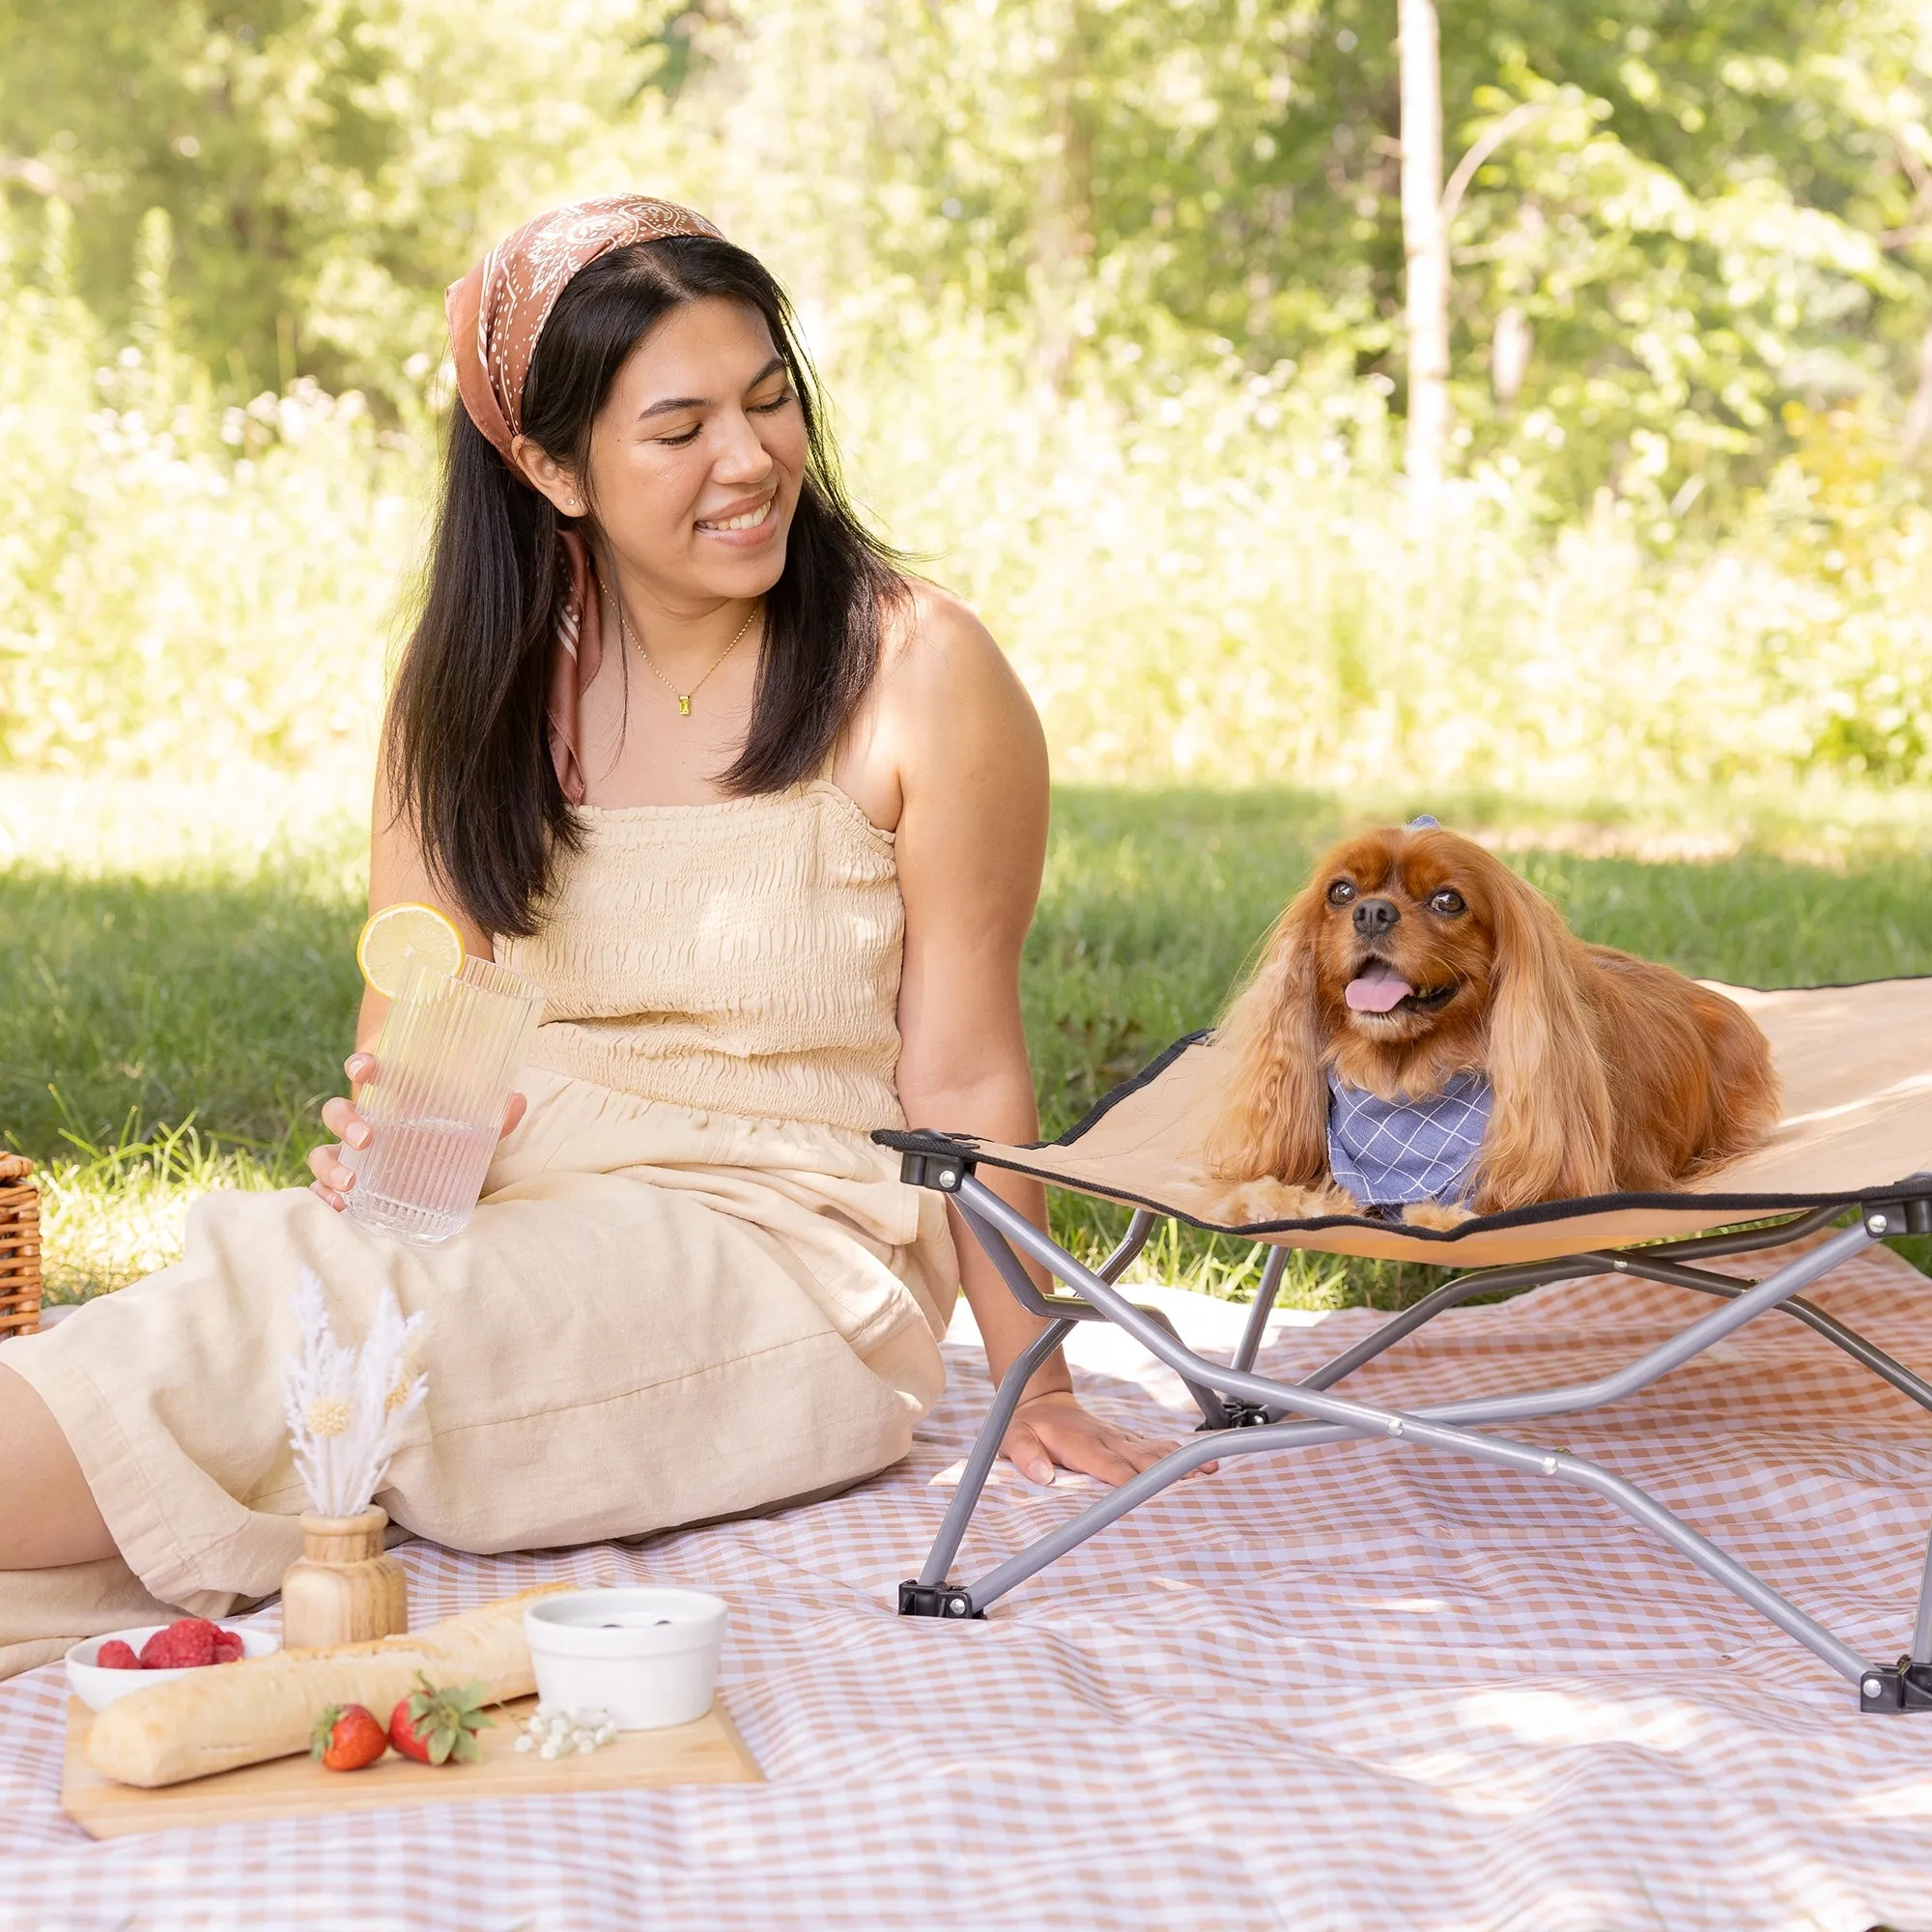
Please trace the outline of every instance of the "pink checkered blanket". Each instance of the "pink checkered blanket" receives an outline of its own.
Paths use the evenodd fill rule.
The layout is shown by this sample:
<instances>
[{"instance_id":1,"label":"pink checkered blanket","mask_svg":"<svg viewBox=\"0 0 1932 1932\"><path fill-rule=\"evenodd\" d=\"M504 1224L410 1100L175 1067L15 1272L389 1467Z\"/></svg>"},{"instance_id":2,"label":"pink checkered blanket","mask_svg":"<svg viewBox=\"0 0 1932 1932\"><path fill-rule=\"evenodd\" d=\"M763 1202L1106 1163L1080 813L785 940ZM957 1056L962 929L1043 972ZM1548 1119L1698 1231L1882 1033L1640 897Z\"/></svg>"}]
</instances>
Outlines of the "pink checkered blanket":
<instances>
[{"instance_id":1,"label":"pink checkered blanket","mask_svg":"<svg viewBox=\"0 0 1932 1932\"><path fill-rule=\"evenodd\" d=\"M630 1547L483 1559L406 1546L416 1615L426 1620L547 1578L702 1583L732 1602L724 1691L767 1784L454 1805L89 1842L58 1811L63 1692L57 1666L0 1687L0 1929L16 1932L215 1932L215 1928L622 1932L638 1927L1294 1927L1296 1932L1568 1932L1932 1926L1932 1717L1861 1717L1848 1685L1586 1493L1388 1444L1240 1459L1147 1505L967 1627L896 1618L894 1586L918 1568L989 1391L975 1348L952 1347L953 1384L904 1466L832 1503ZM1590 1456L1639 1482L1873 1657L1904 1647L1932 1512L1932 1419L1789 1319L1772 1314L1620 1408L1518 1432ZM1707 1304L1676 1290L1604 1277L1444 1316L1348 1384L1395 1405L1588 1378L1664 1338ZM1817 1298L1907 1362L1932 1364L1932 1285L1879 1249L1832 1276ZM1122 1422L1185 1429L1179 1386L1119 1336L1082 1330L1089 1398ZM1036 1490L1003 1467L976 1518L957 1574L972 1575L1080 1506L1086 1484ZM1264 1370L1304 1374L1378 1319L1358 1310L1274 1330ZM1230 1346L1240 1311L1199 1302L1180 1321L1191 1342Z\"/></svg>"}]
</instances>

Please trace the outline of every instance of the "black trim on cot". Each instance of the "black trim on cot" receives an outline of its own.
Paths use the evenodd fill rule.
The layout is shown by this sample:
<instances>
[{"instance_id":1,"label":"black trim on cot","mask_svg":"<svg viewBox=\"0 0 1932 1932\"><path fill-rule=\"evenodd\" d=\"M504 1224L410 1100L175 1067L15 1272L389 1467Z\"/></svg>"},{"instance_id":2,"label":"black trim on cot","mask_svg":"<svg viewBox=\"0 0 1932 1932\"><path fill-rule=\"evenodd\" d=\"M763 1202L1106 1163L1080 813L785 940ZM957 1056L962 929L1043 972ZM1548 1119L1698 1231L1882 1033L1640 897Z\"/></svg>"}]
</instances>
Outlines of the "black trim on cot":
<instances>
[{"instance_id":1,"label":"black trim on cot","mask_svg":"<svg viewBox=\"0 0 1932 1932\"><path fill-rule=\"evenodd\" d=\"M1177 1039L1137 1074L1110 1090L1073 1125L1055 1141L1026 1144L1038 1149L1070 1145L1095 1125L1109 1111L1156 1079L1190 1047L1209 1039L1211 1029L1202 1029ZM950 1135L924 1129L879 1129L870 1134L873 1142L900 1152L969 1161L977 1157L978 1138L968 1135Z\"/></svg>"},{"instance_id":2,"label":"black trim on cot","mask_svg":"<svg viewBox=\"0 0 1932 1932\"><path fill-rule=\"evenodd\" d=\"M1190 1047L1208 1040L1211 1036L1211 1029L1201 1029L1176 1040L1138 1073L1109 1091L1075 1123L1054 1141L1029 1144L1034 1147L1069 1146L1087 1133L1112 1109L1155 1080Z\"/></svg>"}]
</instances>

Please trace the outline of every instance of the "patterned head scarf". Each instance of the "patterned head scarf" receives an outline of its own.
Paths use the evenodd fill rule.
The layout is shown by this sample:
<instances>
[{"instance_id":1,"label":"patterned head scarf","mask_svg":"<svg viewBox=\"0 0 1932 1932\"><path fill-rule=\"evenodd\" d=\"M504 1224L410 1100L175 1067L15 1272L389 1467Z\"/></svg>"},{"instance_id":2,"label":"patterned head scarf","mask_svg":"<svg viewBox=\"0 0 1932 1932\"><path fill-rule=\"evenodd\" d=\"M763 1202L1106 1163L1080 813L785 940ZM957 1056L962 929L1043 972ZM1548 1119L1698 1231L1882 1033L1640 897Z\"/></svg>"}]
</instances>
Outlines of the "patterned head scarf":
<instances>
[{"instance_id":1,"label":"patterned head scarf","mask_svg":"<svg viewBox=\"0 0 1932 1932\"><path fill-rule=\"evenodd\" d=\"M612 195L588 199L544 213L518 229L447 291L445 303L459 396L469 418L520 478L513 455L514 439L522 432L523 392L541 333L564 287L582 270L611 250L674 236L724 238L713 224L688 208L645 195ZM571 577L553 657L548 711L550 746L560 784L570 803L582 804L586 786L579 757L581 692L595 676L601 661L601 601L593 557L579 532L559 533Z\"/></svg>"}]
</instances>

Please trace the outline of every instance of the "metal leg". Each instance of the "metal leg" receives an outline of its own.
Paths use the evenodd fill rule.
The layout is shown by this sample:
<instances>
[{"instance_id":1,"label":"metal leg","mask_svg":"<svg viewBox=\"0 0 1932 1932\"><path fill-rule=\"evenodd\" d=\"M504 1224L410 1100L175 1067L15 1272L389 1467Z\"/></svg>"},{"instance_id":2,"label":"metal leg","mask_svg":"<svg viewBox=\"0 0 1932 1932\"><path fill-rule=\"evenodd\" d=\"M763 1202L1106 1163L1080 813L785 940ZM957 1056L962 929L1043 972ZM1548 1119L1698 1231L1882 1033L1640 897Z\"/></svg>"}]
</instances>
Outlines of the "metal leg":
<instances>
[{"instance_id":1,"label":"metal leg","mask_svg":"<svg viewBox=\"0 0 1932 1932\"><path fill-rule=\"evenodd\" d=\"M1803 1322L1922 1407L1932 1411L1932 1385L1855 1330L1807 1300L1795 1296L1782 1304L1782 1312ZM1654 1262L1644 1253L1593 1257L1597 1271L1613 1271L1726 1298L1736 1298L1755 1285L1704 1271Z\"/></svg>"},{"instance_id":2,"label":"metal leg","mask_svg":"<svg viewBox=\"0 0 1932 1932\"><path fill-rule=\"evenodd\" d=\"M1214 1431L1229 1426L1229 1407L1211 1386L1183 1375L1182 1379L1189 1395L1202 1414L1202 1426ZM1137 1305L1137 1312L1170 1337L1176 1346L1185 1350L1185 1347L1170 1317L1161 1308Z\"/></svg>"},{"instance_id":3,"label":"metal leg","mask_svg":"<svg viewBox=\"0 0 1932 1932\"><path fill-rule=\"evenodd\" d=\"M1321 1390L1333 1385L1438 1315L1479 1293L1537 1286L1563 1279L1579 1278L1604 1271L1600 1263L1580 1264L1576 1257L1562 1261L1512 1268L1498 1268L1463 1275L1441 1286L1378 1325L1372 1333L1303 1378L1300 1386Z\"/></svg>"},{"instance_id":4,"label":"metal leg","mask_svg":"<svg viewBox=\"0 0 1932 1932\"><path fill-rule=\"evenodd\" d=\"M980 1611L1020 1583L1206 1461L1352 1437L1385 1436L1585 1486L1661 1536L1703 1573L1746 1602L1848 1679L1860 1683L1875 1668L1855 1650L1634 1485L1580 1459L1316 1396L1309 1399L1327 1408L1355 1411L1359 1419L1307 1429L1279 1424L1188 1443L967 1586L973 1609Z\"/></svg>"},{"instance_id":5,"label":"metal leg","mask_svg":"<svg viewBox=\"0 0 1932 1932\"><path fill-rule=\"evenodd\" d=\"M1926 1564L1922 1580L1910 1654L1911 1660L1918 1664L1932 1664L1932 1538L1929 1538Z\"/></svg>"},{"instance_id":6,"label":"metal leg","mask_svg":"<svg viewBox=\"0 0 1932 1932\"><path fill-rule=\"evenodd\" d=\"M1790 1242L1829 1225L1842 1215L1837 1208L1825 1208L1774 1226L1654 1246L1634 1254L1583 1254L1545 1263L1480 1270L1444 1284L1379 1325L1374 1332L1303 1378L1302 1386L1325 1390L1439 1315L1479 1293L1520 1290L1607 1271L1634 1274L1717 1294L1735 1295L1755 1285L1671 1264L1677 1260L1747 1253ZM1783 1304L1787 1312L1814 1329L1910 1398L1932 1410L1932 1386L1844 1324L1806 1302L1796 1298Z\"/></svg>"},{"instance_id":7,"label":"metal leg","mask_svg":"<svg viewBox=\"0 0 1932 1932\"><path fill-rule=\"evenodd\" d=\"M923 1587L943 1585L999 1452L1004 1436L1028 1382L1075 1325L1069 1321L1059 1321L1046 1327L1015 1360L1001 1382L937 1535L917 1580Z\"/></svg>"},{"instance_id":8,"label":"metal leg","mask_svg":"<svg viewBox=\"0 0 1932 1932\"><path fill-rule=\"evenodd\" d=\"M1303 1420L1200 1439L1180 1449L970 1586L958 1607L979 1609L1192 1467L1216 1456L1306 1446L1350 1436L1400 1440L1587 1487L1665 1540L1691 1563L1861 1687L1862 1702L1874 1709L1885 1673L1634 1485L1581 1459L1486 1435L1459 1425L1567 1413L1621 1399L1657 1379L1870 1245L1884 1223L1862 1224L1841 1232L1626 1367L1590 1383L1497 1398L1479 1398L1405 1414L1274 1381L1236 1368L1219 1369L1184 1346L969 1175L961 1181L959 1205L979 1233L998 1236L1043 1265L1182 1377L1252 1402L1276 1405Z\"/></svg>"},{"instance_id":9,"label":"metal leg","mask_svg":"<svg viewBox=\"0 0 1932 1932\"><path fill-rule=\"evenodd\" d=\"M1101 1279L1111 1284L1119 1281L1126 1269L1144 1249L1159 1219L1151 1210L1136 1209L1122 1241L1096 1271Z\"/></svg>"},{"instance_id":10,"label":"metal leg","mask_svg":"<svg viewBox=\"0 0 1932 1932\"><path fill-rule=\"evenodd\" d=\"M1657 1244L1642 1251L1653 1257L1673 1260L1706 1259L1759 1250L1791 1242L1832 1225L1843 1216L1845 1208L1835 1206L1826 1206L1779 1222L1744 1230L1711 1235Z\"/></svg>"},{"instance_id":11,"label":"metal leg","mask_svg":"<svg viewBox=\"0 0 1932 1932\"><path fill-rule=\"evenodd\" d=\"M1837 1234L1620 1371L1584 1384L1502 1398L1476 1398L1421 1412L1430 1418L1456 1423L1520 1419L1572 1412L1625 1399L1704 1350L1767 1310L1781 1303L1871 1244L1876 1236L1861 1224ZM970 1217L984 1222L1076 1291L1085 1302L1120 1325L1179 1375L1226 1394L1305 1414L1320 1414L1308 1406L1319 1399L1315 1392L1215 1364L1183 1347L981 1183L970 1176L962 1180L957 1201Z\"/></svg>"},{"instance_id":12,"label":"metal leg","mask_svg":"<svg viewBox=\"0 0 1932 1932\"><path fill-rule=\"evenodd\" d=\"M916 1580L916 1588L928 1592L942 1589L998 1455L1006 1433L1028 1382L1074 1327L1073 1317L1063 1315L1056 1317L1014 1361L1000 1384L933 1544ZM1115 1283L1144 1248L1158 1219L1151 1211L1136 1211L1124 1238L1098 1270L1102 1279ZM996 1233L991 1235L999 1249L987 1248L998 1265L1003 1259L1025 1281L1015 1257ZM977 1223L970 1223L985 1246L987 1233ZM1010 1289L1014 1277L1004 1265L1001 1269Z\"/></svg>"},{"instance_id":13,"label":"metal leg","mask_svg":"<svg viewBox=\"0 0 1932 1932\"><path fill-rule=\"evenodd\" d=\"M998 1203L1004 1213L1015 1213L980 1183L974 1182L975 1200L966 1200L963 1187L953 1203L1022 1308L1044 1318L1073 1321L1108 1319L1103 1309L1079 1296L1041 1295L1034 1286L1009 1241L980 1205L980 1197ZM1223 1426L1227 1409L1213 1388L1183 1369L1179 1371L1189 1393L1209 1428ZM1158 1309L1135 1307L1136 1320L1158 1328L1181 1353L1186 1352L1169 1318ZM1123 1268L1146 1239L1133 1244L1131 1231L1129 1237L1109 1261ZM1082 1269L1083 1277L1095 1283L1111 1297L1114 1288L1101 1275ZM1055 1254L1064 1254L1057 1244L1047 1241ZM1022 1226L1033 1228L1022 1216L1016 1216ZM1052 1263L1041 1261L1052 1273Z\"/></svg>"},{"instance_id":14,"label":"metal leg","mask_svg":"<svg viewBox=\"0 0 1932 1932\"><path fill-rule=\"evenodd\" d=\"M1263 1342L1268 1318L1275 1304L1281 1280L1289 1259L1289 1249L1277 1246L1271 1248L1259 1282L1242 1337L1233 1359L1233 1367L1242 1371L1252 1370Z\"/></svg>"}]
</instances>

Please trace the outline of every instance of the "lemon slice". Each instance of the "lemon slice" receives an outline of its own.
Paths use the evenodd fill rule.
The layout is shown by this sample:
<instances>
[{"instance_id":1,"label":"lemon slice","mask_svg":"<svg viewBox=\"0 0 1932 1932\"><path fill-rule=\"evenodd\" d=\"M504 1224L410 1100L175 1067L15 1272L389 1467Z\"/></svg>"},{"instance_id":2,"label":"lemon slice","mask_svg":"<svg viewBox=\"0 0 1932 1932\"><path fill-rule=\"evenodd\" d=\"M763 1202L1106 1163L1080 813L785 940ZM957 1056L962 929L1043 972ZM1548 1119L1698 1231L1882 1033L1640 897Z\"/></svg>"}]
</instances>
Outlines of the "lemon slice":
<instances>
[{"instance_id":1,"label":"lemon slice","mask_svg":"<svg viewBox=\"0 0 1932 1932\"><path fill-rule=\"evenodd\" d=\"M386 906L371 916L361 929L356 946L356 961L366 982L379 993L393 999L399 995L412 965L419 963L454 976L464 967L465 948L461 934L445 914L427 904L404 902Z\"/></svg>"}]
</instances>

